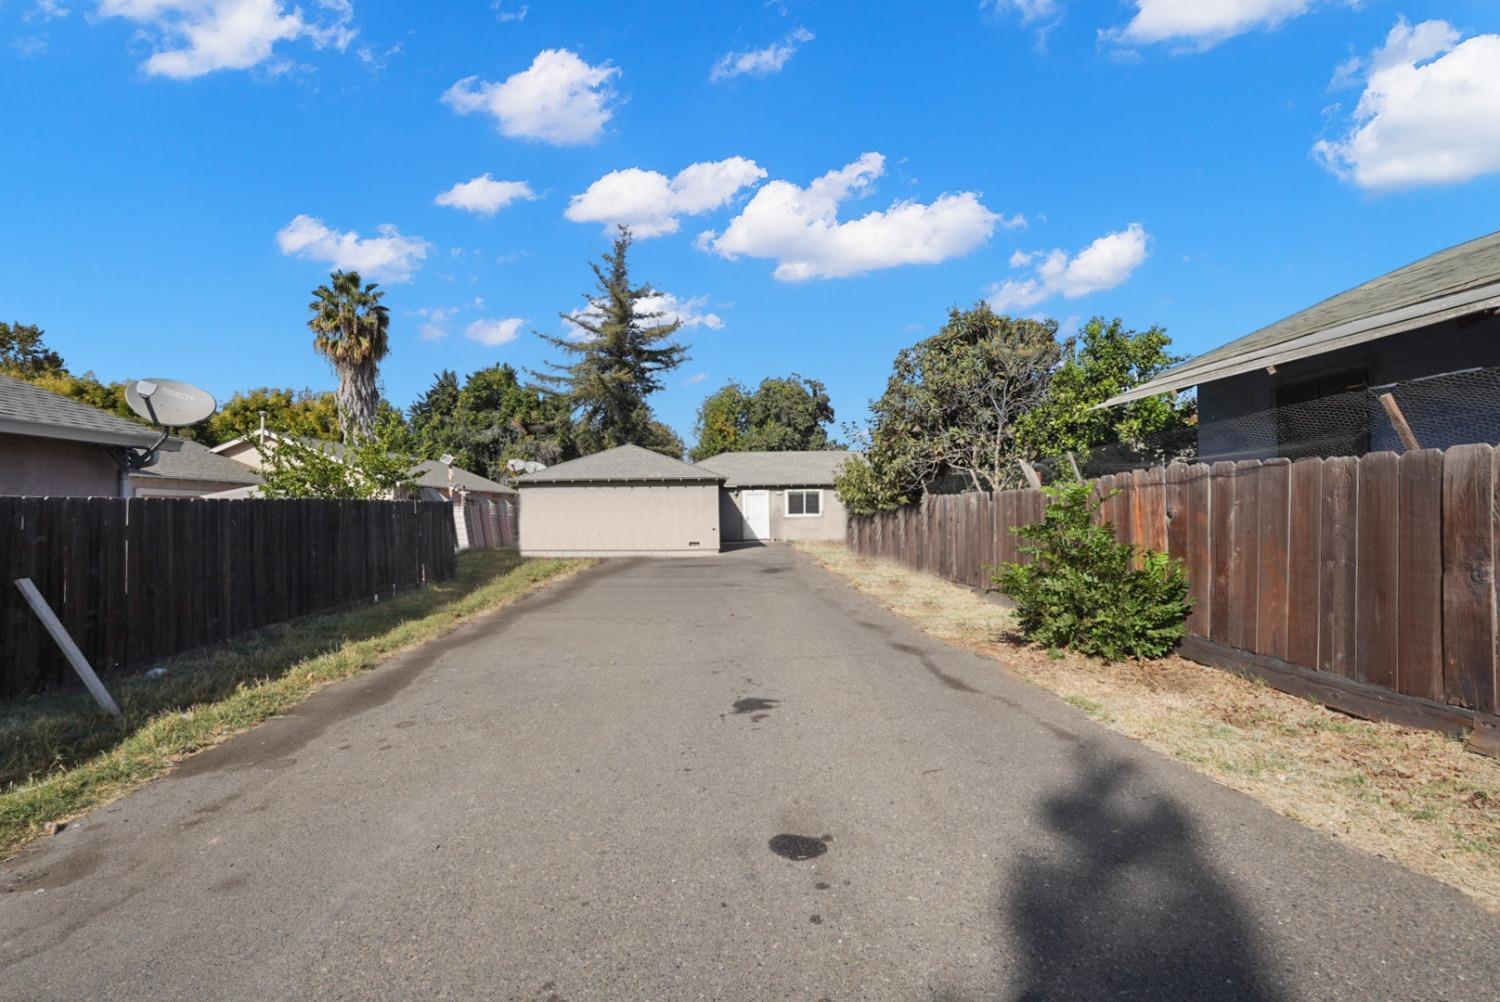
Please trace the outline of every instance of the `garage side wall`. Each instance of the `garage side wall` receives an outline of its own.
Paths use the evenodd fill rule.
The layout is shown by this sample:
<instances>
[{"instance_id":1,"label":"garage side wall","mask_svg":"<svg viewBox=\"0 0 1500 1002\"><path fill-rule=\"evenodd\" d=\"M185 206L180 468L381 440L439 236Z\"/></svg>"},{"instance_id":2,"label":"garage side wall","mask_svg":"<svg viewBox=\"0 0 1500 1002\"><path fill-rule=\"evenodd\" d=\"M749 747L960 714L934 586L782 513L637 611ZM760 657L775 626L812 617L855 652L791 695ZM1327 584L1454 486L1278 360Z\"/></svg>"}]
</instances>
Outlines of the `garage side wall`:
<instances>
[{"instance_id":1,"label":"garage side wall","mask_svg":"<svg viewBox=\"0 0 1500 1002\"><path fill-rule=\"evenodd\" d=\"M526 556L689 556L720 551L718 484L626 483L602 485L534 484L524 487L520 515L521 553Z\"/></svg>"}]
</instances>

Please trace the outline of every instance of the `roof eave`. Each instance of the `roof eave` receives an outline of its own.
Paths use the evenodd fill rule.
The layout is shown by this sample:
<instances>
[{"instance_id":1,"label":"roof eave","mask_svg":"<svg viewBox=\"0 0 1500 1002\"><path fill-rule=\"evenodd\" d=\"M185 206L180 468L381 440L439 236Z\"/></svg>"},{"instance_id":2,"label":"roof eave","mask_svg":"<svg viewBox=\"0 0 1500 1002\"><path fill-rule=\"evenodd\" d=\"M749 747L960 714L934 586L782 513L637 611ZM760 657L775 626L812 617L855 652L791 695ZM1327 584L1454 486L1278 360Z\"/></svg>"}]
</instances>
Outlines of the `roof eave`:
<instances>
[{"instance_id":1,"label":"roof eave","mask_svg":"<svg viewBox=\"0 0 1500 1002\"><path fill-rule=\"evenodd\" d=\"M1159 394L1180 392L1191 387L1322 353L1316 349L1337 341L1333 348L1342 348L1409 331L1459 317L1500 308L1500 281L1451 295L1326 328L1289 341L1225 359L1207 366L1195 367L1193 362L1096 405L1095 409L1105 409Z\"/></svg>"},{"instance_id":2,"label":"roof eave","mask_svg":"<svg viewBox=\"0 0 1500 1002\"><path fill-rule=\"evenodd\" d=\"M160 435L144 428L140 433L79 428L46 422L36 422L10 417L0 417L0 433L109 446L143 447L152 445ZM180 447L169 439L160 448L166 451L175 451Z\"/></svg>"}]
</instances>

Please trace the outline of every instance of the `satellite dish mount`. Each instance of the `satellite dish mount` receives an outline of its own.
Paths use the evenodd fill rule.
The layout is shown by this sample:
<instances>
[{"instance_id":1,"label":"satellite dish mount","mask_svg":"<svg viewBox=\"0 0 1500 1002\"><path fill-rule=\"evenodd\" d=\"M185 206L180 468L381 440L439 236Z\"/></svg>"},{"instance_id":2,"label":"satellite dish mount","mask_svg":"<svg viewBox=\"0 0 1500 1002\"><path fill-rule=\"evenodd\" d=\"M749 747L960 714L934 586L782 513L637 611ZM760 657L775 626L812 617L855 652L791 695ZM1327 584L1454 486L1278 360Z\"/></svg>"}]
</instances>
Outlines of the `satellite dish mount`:
<instances>
[{"instance_id":1,"label":"satellite dish mount","mask_svg":"<svg viewBox=\"0 0 1500 1002\"><path fill-rule=\"evenodd\" d=\"M141 469L151 466L157 461L158 451L173 429L192 425L207 419L218 407L213 395L190 384L174 380L154 378L135 380L126 387L125 398L132 411L162 431L160 437L148 448L125 448L126 465L131 469Z\"/></svg>"}]
</instances>

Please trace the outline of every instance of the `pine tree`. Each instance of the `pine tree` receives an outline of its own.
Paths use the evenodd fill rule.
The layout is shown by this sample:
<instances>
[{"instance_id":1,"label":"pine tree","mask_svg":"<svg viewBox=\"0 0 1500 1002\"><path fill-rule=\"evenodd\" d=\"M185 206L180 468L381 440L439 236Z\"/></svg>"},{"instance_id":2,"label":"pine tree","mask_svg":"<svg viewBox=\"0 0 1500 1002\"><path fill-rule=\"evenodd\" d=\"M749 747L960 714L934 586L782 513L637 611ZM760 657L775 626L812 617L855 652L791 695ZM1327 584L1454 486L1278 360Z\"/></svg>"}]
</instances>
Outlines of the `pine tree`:
<instances>
[{"instance_id":1,"label":"pine tree","mask_svg":"<svg viewBox=\"0 0 1500 1002\"><path fill-rule=\"evenodd\" d=\"M632 240L629 230L621 226L610 253L602 256L602 263L590 264L597 281L597 292L585 295L588 307L561 317L582 331L579 339L538 335L564 353L565 362L548 364L552 372L533 374L546 387L561 398L574 415L578 448L585 454L629 443L665 451L672 447L663 437L646 399L662 387L662 376L687 360L686 346L670 340L682 323L641 307L642 302L658 295L650 285L631 286L626 259Z\"/></svg>"}]
</instances>

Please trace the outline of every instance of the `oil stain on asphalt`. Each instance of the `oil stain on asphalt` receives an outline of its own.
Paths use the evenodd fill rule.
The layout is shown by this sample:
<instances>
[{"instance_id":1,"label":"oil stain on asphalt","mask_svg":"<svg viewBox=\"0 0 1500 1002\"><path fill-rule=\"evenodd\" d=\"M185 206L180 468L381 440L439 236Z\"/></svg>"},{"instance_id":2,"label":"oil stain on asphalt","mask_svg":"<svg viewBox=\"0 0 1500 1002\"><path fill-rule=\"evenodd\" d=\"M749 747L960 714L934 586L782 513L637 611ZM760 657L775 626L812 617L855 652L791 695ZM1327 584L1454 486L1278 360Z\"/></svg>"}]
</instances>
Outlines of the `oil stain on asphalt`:
<instances>
[{"instance_id":1,"label":"oil stain on asphalt","mask_svg":"<svg viewBox=\"0 0 1500 1002\"><path fill-rule=\"evenodd\" d=\"M827 840L807 836L791 834L779 834L769 840L768 846L773 853L793 861L805 861L823 855L828 849Z\"/></svg>"}]
</instances>

